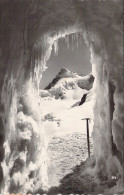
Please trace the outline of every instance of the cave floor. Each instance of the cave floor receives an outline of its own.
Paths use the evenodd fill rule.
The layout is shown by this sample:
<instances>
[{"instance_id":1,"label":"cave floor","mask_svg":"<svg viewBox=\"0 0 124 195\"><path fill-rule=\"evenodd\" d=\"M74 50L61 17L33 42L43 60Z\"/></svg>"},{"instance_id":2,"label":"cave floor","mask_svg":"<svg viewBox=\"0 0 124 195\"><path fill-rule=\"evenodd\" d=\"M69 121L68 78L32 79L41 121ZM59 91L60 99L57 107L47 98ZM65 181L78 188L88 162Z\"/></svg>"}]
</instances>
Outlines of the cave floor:
<instances>
[{"instance_id":1,"label":"cave floor","mask_svg":"<svg viewBox=\"0 0 124 195\"><path fill-rule=\"evenodd\" d=\"M87 138L86 134L83 134L83 132L72 132L72 133L55 136L50 139L48 143L48 148L47 150L49 158L48 165L48 173L49 183L51 187L60 185L60 180L65 176L68 174L72 173L73 169L76 165L79 165L86 160L88 156L87 145ZM93 144L92 137L90 137L90 153L93 154Z\"/></svg>"},{"instance_id":2,"label":"cave floor","mask_svg":"<svg viewBox=\"0 0 124 195\"><path fill-rule=\"evenodd\" d=\"M116 185L116 181L114 180L109 181L104 178L96 178L93 173L93 170L95 165L95 161L94 156L92 156L86 160L79 165L74 168L72 173L71 173L67 175L62 179L60 181L60 185L57 187L53 187L46 193L49 194L54 194L54 195L59 193L64 194L85 194L90 193L94 194L98 194L98 193L102 194L106 191L107 191L115 185Z\"/></svg>"}]
</instances>

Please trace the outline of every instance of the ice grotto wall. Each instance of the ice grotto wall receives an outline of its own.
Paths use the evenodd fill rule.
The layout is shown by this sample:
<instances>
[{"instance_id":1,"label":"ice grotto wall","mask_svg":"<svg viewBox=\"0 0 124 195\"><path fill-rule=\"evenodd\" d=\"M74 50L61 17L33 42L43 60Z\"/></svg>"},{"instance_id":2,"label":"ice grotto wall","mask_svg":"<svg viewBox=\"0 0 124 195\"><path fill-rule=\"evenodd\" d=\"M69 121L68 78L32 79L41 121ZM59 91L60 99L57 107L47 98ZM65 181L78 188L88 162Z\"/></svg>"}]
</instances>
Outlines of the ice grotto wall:
<instances>
[{"instance_id":1,"label":"ice grotto wall","mask_svg":"<svg viewBox=\"0 0 124 195\"><path fill-rule=\"evenodd\" d=\"M123 69L122 65L123 61L123 41L122 32L123 28L122 23L122 0L91 0L87 1L73 0L47 0L49 1L41 0L1 0L0 13L0 105L0 160L1 164L0 169L0 186L1 192L35 192L40 188L46 189L49 187L47 175L47 155L45 149L45 140L40 117L40 109L42 109L42 105L40 106L38 100L38 86L41 75L45 68L45 61L50 57L51 48L53 42L56 46L56 41L59 37L72 32L79 32L81 30L84 38L91 51L91 60L93 72L95 79L94 89L96 90L97 99L94 110L94 130L93 134L94 142L94 152L96 160L95 173L106 179L115 176L119 179L118 184L118 191L122 191L123 183L123 123L124 119L123 110L124 106L123 101Z\"/></svg>"}]
</instances>

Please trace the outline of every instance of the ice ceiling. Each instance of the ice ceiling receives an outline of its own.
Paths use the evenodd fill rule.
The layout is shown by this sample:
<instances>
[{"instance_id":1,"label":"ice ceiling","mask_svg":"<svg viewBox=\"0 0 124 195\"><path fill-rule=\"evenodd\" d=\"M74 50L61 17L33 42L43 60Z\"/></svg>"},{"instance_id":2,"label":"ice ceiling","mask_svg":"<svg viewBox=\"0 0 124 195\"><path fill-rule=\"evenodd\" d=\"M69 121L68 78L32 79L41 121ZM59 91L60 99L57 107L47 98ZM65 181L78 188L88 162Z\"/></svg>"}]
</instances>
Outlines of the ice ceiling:
<instances>
[{"instance_id":1,"label":"ice ceiling","mask_svg":"<svg viewBox=\"0 0 124 195\"><path fill-rule=\"evenodd\" d=\"M118 193L122 193L123 183L123 136L124 116L123 112L124 108L123 95L123 42L122 7L123 0L117 0L102 1L94 0L85 1L75 0L47 0L14 0L10 2L9 0L1 0L1 4L0 11L1 15L0 20L0 77L0 152L0 185L1 193L6 192L29 192L27 191L36 192L39 188L48 189L48 184L46 158L45 141L40 116L40 109L38 101L38 95L39 83L42 72L46 69L45 65L51 54L52 44L56 45L56 41L61 37L71 33L81 32L85 41L90 49L93 74L95 77L94 89L96 93L97 99L94 109L94 129L93 133L94 143L94 151L96 162L94 173L106 179L111 179L112 175L119 179L115 188Z\"/></svg>"}]
</instances>

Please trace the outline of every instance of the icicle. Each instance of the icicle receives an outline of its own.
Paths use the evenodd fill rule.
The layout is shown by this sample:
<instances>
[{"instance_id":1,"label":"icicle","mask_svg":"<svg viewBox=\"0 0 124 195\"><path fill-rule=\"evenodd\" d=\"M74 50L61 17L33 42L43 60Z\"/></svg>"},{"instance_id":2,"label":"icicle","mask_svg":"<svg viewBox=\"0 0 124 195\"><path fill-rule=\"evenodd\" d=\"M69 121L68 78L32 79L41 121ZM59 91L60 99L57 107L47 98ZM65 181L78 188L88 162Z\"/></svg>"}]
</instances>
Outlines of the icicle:
<instances>
[{"instance_id":1,"label":"icicle","mask_svg":"<svg viewBox=\"0 0 124 195\"><path fill-rule=\"evenodd\" d=\"M71 38L72 42L72 51L73 49L74 39L74 35L72 34Z\"/></svg>"},{"instance_id":2,"label":"icicle","mask_svg":"<svg viewBox=\"0 0 124 195\"><path fill-rule=\"evenodd\" d=\"M69 36L67 34L66 39L67 47L69 50Z\"/></svg>"},{"instance_id":3,"label":"icicle","mask_svg":"<svg viewBox=\"0 0 124 195\"><path fill-rule=\"evenodd\" d=\"M80 43L82 44L83 43L82 34L80 32Z\"/></svg>"},{"instance_id":4,"label":"icicle","mask_svg":"<svg viewBox=\"0 0 124 195\"><path fill-rule=\"evenodd\" d=\"M77 43L77 49L79 46L78 40L77 38L76 45Z\"/></svg>"},{"instance_id":5,"label":"icicle","mask_svg":"<svg viewBox=\"0 0 124 195\"><path fill-rule=\"evenodd\" d=\"M80 43L83 44L83 42L84 42L82 33L80 31L79 35L80 33Z\"/></svg>"},{"instance_id":6,"label":"icicle","mask_svg":"<svg viewBox=\"0 0 124 195\"><path fill-rule=\"evenodd\" d=\"M77 49L79 46L80 41L79 37L79 33L76 33L76 39Z\"/></svg>"},{"instance_id":7,"label":"icicle","mask_svg":"<svg viewBox=\"0 0 124 195\"><path fill-rule=\"evenodd\" d=\"M56 41L55 40L53 44L54 48L54 54L57 55L58 55L58 39Z\"/></svg>"},{"instance_id":8,"label":"icicle","mask_svg":"<svg viewBox=\"0 0 124 195\"><path fill-rule=\"evenodd\" d=\"M76 33L74 33L73 35L74 37L74 41L76 38Z\"/></svg>"},{"instance_id":9,"label":"icicle","mask_svg":"<svg viewBox=\"0 0 124 195\"><path fill-rule=\"evenodd\" d=\"M65 37L65 42L67 46L67 34Z\"/></svg>"},{"instance_id":10,"label":"icicle","mask_svg":"<svg viewBox=\"0 0 124 195\"><path fill-rule=\"evenodd\" d=\"M77 41L78 37L76 32L75 35L76 41L76 45L77 45Z\"/></svg>"}]
</instances>

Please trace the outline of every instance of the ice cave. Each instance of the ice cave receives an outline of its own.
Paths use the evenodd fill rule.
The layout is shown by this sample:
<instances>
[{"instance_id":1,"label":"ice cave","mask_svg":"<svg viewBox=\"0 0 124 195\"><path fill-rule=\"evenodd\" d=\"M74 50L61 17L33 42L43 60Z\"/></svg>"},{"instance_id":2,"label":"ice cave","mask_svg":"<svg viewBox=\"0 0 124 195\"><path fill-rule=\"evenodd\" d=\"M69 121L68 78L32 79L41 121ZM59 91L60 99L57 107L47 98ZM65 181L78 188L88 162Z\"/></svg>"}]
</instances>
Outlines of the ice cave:
<instances>
[{"instance_id":1,"label":"ice cave","mask_svg":"<svg viewBox=\"0 0 124 195\"><path fill-rule=\"evenodd\" d=\"M10 2L9 0L1 0L0 11L0 107L0 193L44 193L53 194L64 193L69 194L76 193L113 193L122 194L124 191L123 180L124 176L123 171L123 138L124 116L123 111L124 107L123 80L123 21L123 0L67 0L14 0ZM69 178L65 177L60 186L51 189L49 185L48 169L47 164L47 145L44 132L44 127L41 118L41 111L44 107L39 101L40 82L42 79L42 73L47 69L46 64L50 57L53 44L57 54L58 49L57 44L59 38L66 37L71 34L78 34L79 32L82 36L90 51L91 55L92 73L95 78L93 88L96 98L93 110L93 150L94 155L88 158L82 166L76 167L74 171ZM84 183L87 179L88 186ZM84 190L80 187L84 185Z\"/></svg>"},{"instance_id":2,"label":"ice cave","mask_svg":"<svg viewBox=\"0 0 124 195\"><path fill-rule=\"evenodd\" d=\"M93 87L94 78L92 74L90 59L91 54L85 42L84 42L82 34L78 32L59 38L56 45L53 43L51 54L49 59L46 63L47 69L43 72L39 87L39 102L42 107L41 117L42 125L44 130L44 134L46 142L47 160L47 172L49 183L49 187L56 187L60 185L61 179L70 174L75 166L80 164L88 158L86 157L93 155L93 141L92 137L93 125L93 106L95 102L95 96L94 92Z\"/></svg>"}]
</instances>

